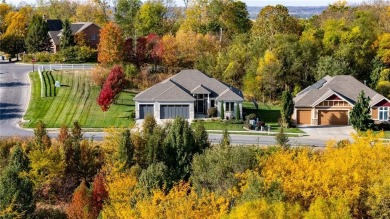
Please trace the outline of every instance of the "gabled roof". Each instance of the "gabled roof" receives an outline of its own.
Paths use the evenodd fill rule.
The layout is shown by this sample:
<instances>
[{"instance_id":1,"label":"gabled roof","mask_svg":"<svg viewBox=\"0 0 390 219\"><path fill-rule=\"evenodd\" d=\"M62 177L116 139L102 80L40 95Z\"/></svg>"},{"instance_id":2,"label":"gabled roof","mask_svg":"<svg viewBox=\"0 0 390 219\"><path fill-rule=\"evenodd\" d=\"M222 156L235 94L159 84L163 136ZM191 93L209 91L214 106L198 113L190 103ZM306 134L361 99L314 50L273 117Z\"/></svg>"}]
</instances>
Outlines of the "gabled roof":
<instances>
[{"instance_id":1,"label":"gabled roof","mask_svg":"<svg viewBox=\"0 0 390 219\"><path fill-rule=\"evenodd\" d=\"M197 70L182 70L182 71L166 80L157 84L142 92L137 95L133 100L140 101L195 101L193 94L208 94L218 100L229 101L243 101L243 95L241 91L235 88L227 86L227 85L215 79L208 76Z\"/></svg>"},{"instance_id":2,"label":"gabled roof","mask_svg":"<svg viewBox=\"0 0 390 219\"><path fill-rule=\"evenodd\" d=\"M78 33L81 32L87 28L92 25L94 25L94 23L90 22L76 22L78 23L74 23L70 24L70 28L72 32L73 35ZM62 29L61 27L61 32L59 32L57 36L60 37L62 34Z\"/></svg>"},{"instance_id":3,"label":"gabled roof","mask_svg":"<svg viewBox=\"0 0 390 219\"><path fill-rule=\"evenodd\" d=\"M48 27L49 30L47 31L60 31L62 28L62 21L58 19L53 19L51 20L46 20Z\"/></svg>"},{"instance_id":4,"label":"gabled roof","mask_svg":"<svg viewBox=\"0 0 390 219\"><path fill-rule=\"evenodd\" d=\"M327 76L320 80L316 83L306 88L297 94L298 95L294 98L295 106L298 107L313 107L326 98L325 97L335 94L348 102L353 105L357 100L359 94L363 90L366 96L370 97L370 107L376 103L386 98L379 94L356 79L352 76L348 75L338 75L333 77Z\"/></svg>"},{"instance_id":5,"label":"gabled roof","mask_svg":"<svg viewBox=\"0 0 390 219\"><path fill-rule=\"evenodd\" d=\"M191 91L192 94L211 94L211 92L201 84L199 85L192 90Z\"/></svg>"},{"instance_id":6,"label":"gabled roof","mask_svg":"<svg viewBox=\"0 0 390 219\"><path fill-rule=\"evenodd\" d=\"M49 31L49 35L53 41L55 45L59 45L60 43L60 39L58 35L60 32L61 31Z\"/></svg>"}]
</instances>

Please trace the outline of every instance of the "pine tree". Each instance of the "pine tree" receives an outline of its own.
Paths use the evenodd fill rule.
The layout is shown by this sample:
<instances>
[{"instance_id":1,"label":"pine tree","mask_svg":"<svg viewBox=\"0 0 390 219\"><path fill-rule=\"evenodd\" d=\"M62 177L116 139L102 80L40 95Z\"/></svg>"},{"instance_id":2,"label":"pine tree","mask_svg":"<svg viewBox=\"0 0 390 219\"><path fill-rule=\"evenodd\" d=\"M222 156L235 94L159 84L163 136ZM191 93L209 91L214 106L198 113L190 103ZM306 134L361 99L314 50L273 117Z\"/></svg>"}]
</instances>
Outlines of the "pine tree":
<instances>
[{"instance_id":1,"label":"pine tree","mask_svg":"<svg viewBox=\"0 0 390 219\"><path fill-rule=\"evenodd\" d=\"M221 146L225 147L226 146L230 146L231 140L230 136L227 130L228 129L225 129L222 134L221 145Z\"/></svg>"},{"instance_id":2,"label":"pine tree","mask_svg":"<svg viewBox=\"0 0 390 219\"><path fill-rule=\"evenodd\" d=\"M172 180L188 179L190 172L190 167L193 155L201 151L201 149L195 145L194 137L193 132L188 122L181 117L177 117L171 126L165 139L164 146L164 157L165 163L169 168L172 175Z\"/></svg>"},{"instance_id":3,"label":"pine tree","mask_svg":"<svg viewBox=\"0 0 390 219\"><path fill-rule=\"evenodd\" d=\"M61 49L64 49L71 46L74 46L74 36L72 35L72 31L70 27L70 23L68 19L66 19L63 23L62 30L62 34L60 39L61 41Z\"/></svg>"},{"instance_id":4,"label":"pine tree","mask_svg":"<svg viewBox=\"0 0 390 219\"><path fill-rule=\"evenodd\" d=\"M240 110L239 103L234 104L236 105L236 111L235 109L236 113L236 120L240 120L241 118L240 119L241 115Z\"/></svg>"},{"instance_id":5,"label":"pine tree","mask_svg":"<svg viewBox=\"0 0 390 219\"><path fill-rule=\"evenodd\" d=\"M370 118L371 120L369 101L370 103L370 98L365 96L365 95L364 91L361 91L355 104L350 113L350 122L355 130L361 131L365 131L369 128Z\"/></svg>"},{"instance_id":6,"label":"pine tree","mask_svg":"<svg viewBox=\"0 0 390 219\"><path fill-rule=\"evenodd\" d=\"M291 124L291 117L293 113L294 108L294 104L292 95L290 91L284 91L282 95L282 106L281 111L282 125L284 128L288 128Z\"/></svg>"},{"instance_id":7,"label":"pine tree","mask_svg":"<svg viewBox=\"0 0 390 219\"><path fill-rule=\"evenodd\" d=\"M221 104L220 111L220 117L221 119L225 119L224 116L225 116L224 113L224 102L222 101L219 103Z\"/></svg>"},{"instance_id":8,"label":"pine tree","mask_svg":"<svg viewBox=\"0 0 390 219\"><path fill-rule=\"evenodd\" d=\"M50 51L51 47L50 39L48 33L48 26L46 21L41 17L37 15L34 15L30 24L27 31L26 41L25 42L29 53L39 52L46 51Z\"/></svg>"},{"instance_id":9,"label":"pine tree","mask_svg":"<svg viewBox=\"0 0 390 219\"><path fill-rule=\"evenodd\" d=\"M291 146L288 144L289 140L288 136L285 134L283 126L282 128L281 126L278 133L275 137L276 141L277 141L278 145L285 149L287 149Z\"/></svg>"},{"instance_id":10,"label":"pine tree","mask_svg":"<svg viewBox=\"0 0 390 219\"><path fill-rule=\"evenodd\" d=\"M134 147L132 143L130 134L130 130L126 129L122 134L122 140L120 144L119 145L118 156L118 160L126 165L125 166L125 167L130 168L133 164Z\"/></svg>"},{"instance_id":11,"label":"pine tree","mask_svg":"<svg viewBox=\"0 0 390 219\"><path fill-rule=\"evenodd\" d=\"M208 139L208 133L207 133L205 128L203 122L194 123L193 127L194 133L194 135L195 145L201 149L202 151L209 147L210 147L210 143Z\"/></svg>"},{"instance_id":12,"label":"pine tree","mask_svg":"<svg viewBox=\"0 0 390 219\"><path fill-rule=\"evenodd\" d=\"M0 178L0 218L14 218L20 216L23 218L33 213L35 209L35 205L33 195L33 184L30 179L24 176L21 176L21 173L29 171L29 160L28 158L19 145L17 145L11 155L9 163L5 170Z\"/></svg>"},{"instance_id":13,"label":"pine tree","mask_svg":"<svg viewBox=\"0 0 390 219\"><path fill-rule=\"evenodd\" d=\"M70 139L70 134L69 134L67 126L64 123L62 126L61 124L60 132L58 136L59 143L60 141L62 144L66 143L64 142Z\"/></svg>"},{"instance_id":14,"label":"pine tree","mask_svg":"<svg viewBox=\"0 0 390 219\"><path fill-rule=\"evenodd\" d=\"M34 136L35 146L39 148L41 151L46 149L50 147L51 145L50 137L47 135L47 131L46 130L45 125L42 121L38 121L38 122L35 129L34 130Z\"/></svg>"}]
</instances>

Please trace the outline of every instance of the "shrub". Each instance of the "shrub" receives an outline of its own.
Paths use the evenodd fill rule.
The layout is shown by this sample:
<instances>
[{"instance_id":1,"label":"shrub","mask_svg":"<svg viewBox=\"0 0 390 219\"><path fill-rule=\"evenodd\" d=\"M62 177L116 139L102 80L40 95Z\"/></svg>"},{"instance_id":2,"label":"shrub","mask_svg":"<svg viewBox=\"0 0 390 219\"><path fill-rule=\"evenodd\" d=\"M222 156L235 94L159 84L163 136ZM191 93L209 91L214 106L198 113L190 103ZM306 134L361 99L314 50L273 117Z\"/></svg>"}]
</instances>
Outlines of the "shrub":
<instances>
[{"instance_id":1,"label":"shrub","mask_svg":"<svg viewBox=\"0 0 390 219\"><path fill-rule=\"evenodd\" d=\"M216 117L217 115L217 109L215 107L211 107L207 110L207 114L209 118Z\"/></svg>"},{"instance_id":2,"label":"shrub","mask_svg":"<svg viewBox=\"0 0 390 219\"><path fill-rule=\"evenodd\" d=\"M48 62L52 59L51 58L52 53L45 52L41 52L39 53L35 53L35 58L37 62Z\"/></svg>"},{"instance_id":3,"label":"shrub","mask_svg":"<svg viewBox=\"0 0 390 219\"><path fill-rule=\"evenodd\" d=\"M98 66L92 69L92 80L94 84L94 85L99 86L103 86L104 83L107 77L110 72L110 70L109 68L105 68L101 66Z\"/></svg>"},{"instance_id":4,"label":"shrub","mask_svg":"<svg viewBox=\"0 0 390 219\"><path fill-rule=\"evenodd\" d=\"M246 116L245 115L245 119L248 121L251 120L255 120L257 117L258 116L254 113L252 113Z\"/></svg>"},{"instance_id":5,"label":"shrub","mask_svg":"<svg viewBox=\"0 0 390 219\"><path fill-rule=\"evenodd\" d=\"M91 49L90 47L84 46L78 47L80 46L72 46L74 47L69 47L60 51L61 54L64 62L79 62L96 61L97 54L97 50Z\"/></svg>"}]
</instances>

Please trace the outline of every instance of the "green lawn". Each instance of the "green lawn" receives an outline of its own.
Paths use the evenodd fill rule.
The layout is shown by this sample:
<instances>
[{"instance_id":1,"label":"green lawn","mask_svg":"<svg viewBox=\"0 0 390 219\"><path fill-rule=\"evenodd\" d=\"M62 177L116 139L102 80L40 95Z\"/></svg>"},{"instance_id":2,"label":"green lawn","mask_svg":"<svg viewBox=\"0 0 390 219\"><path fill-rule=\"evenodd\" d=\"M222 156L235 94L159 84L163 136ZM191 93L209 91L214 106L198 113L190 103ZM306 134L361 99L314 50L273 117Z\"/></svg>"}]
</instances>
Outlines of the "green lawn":
<instances>
[{"instance_id":1,"label":"green lawn","mask_svg":"<svg viewBox=\"0 0 390 219\"><path fill-rule=\"evenodd\" d=\"M280 118L280 108L281 107L277 106L262 104L261 103L257 106L259 106L259 108L257 111L253 103L248 101L244 101L246 102L243 102L243 110L246 115L248 115L252 113L256 113L261 116L260 117L261 121L265 122L266 124L269 123L273 123L277 124L278 122L278 118Z\"/></svg>"},{"instance_id":2,"label":"green lawn","mask_svg":"<svg viewBox=\"0 0 390 219\"><path fill-rule=\"evenodd\" d=\"M104 113L97 104L96 101L100 91L99 87L93 85L92 82L90 71L53 71L52 75L55 81L60 81L61 87L56 89L56 96L41 98L40 93L41 88L38 72L30 73L30 77L32 84L32 93L29 107L24 119L31 121L23 125L27 128L33 128L39 119L44 121L48 128L60 127L63 123L71 127L74 121L78 121L83 128L125 127L128 127L134 124L134 120L130 116L132 111L134 111L134 105L133 98L135 94L128 92L121 92L117 100L117 104L113 104L108 111Z\"/></svg>"},{"instance_id":3,"label":"green lawn","mask_svg":"<svg viewBox=\"0 0 390 219\"><path fill-rule=\"evenodd\" d=\"M203 123L206 130L222 130L226 129L229 131L244 131L243 126L245 124L230 124L225 122L219 121L207 121L203 122Z\"/></svg>"}]
</instances>

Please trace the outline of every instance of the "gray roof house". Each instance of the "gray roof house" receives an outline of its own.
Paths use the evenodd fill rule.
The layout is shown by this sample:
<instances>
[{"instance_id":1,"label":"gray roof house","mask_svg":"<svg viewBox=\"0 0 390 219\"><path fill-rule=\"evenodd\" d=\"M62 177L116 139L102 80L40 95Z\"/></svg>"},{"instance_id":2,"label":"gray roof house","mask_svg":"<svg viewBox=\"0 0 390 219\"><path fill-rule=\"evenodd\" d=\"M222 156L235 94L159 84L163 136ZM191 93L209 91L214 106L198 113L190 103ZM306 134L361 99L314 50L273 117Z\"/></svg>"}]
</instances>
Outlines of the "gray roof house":
<instances>
[{"instance_id":1,"label":"gray roof house","mask_svg":"<svg viewBox=\"0 0 390 219\"><path fill-rule=\"evenodd\" d=\"M136 119L142 119L148 114L153 115L156 120L165 119L173 119L177 117L182 117L191 120L197 118L202 118L207 114L207 110L212 107L216 108L218 112L218 117L222 106L224 109L224 116L231 118L236 116L237 105L240 111L240 117L242 117L242 109L243 95L241 91L237 89L208 76L197 70L182 70L181 72L151 87L135 96L135 105Z\"/></svg>"},{"instance_id":2,"label":"gray roof house","mask_svg":"<svg viewBox=\"0 0 390 219\"><path fill-rule=\"evenodd\" d=\"M294 99L295 107L293 119L295 119L298 125L349 125L349 112L353 107L361 91L364 91L365 95L370 98L371 115L373 120L380 121L389 121L389 111L390 103L388 99L365 85L350 75L340 75L336 76L327 76L298 93Z\"/></svg>"}]
</instances>

